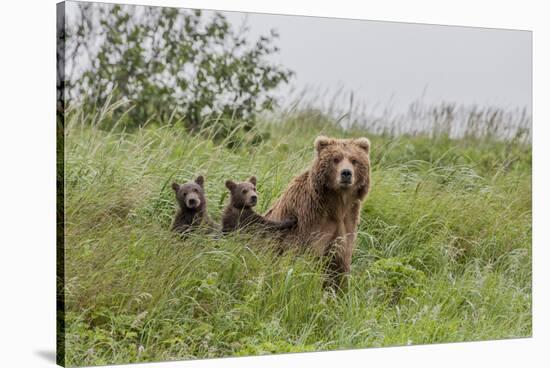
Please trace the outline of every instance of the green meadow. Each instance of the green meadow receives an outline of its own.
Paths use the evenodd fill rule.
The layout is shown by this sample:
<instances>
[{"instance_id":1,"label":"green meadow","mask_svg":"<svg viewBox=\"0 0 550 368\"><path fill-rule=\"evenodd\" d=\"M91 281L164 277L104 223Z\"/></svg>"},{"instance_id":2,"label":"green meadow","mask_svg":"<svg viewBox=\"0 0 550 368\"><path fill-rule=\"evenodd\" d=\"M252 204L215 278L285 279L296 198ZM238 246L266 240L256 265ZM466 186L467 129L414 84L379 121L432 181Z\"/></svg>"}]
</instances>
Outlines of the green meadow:
<instances>
[{"instance_id":1,"label":"green meadow","mask_svg":"<svg viewBox=\"0 0 550 368\"><path fill-rule=\"evenodd\" d=\"M67 365L93 365L373 347L527 337L532 335L532 249L532 163L531 145L519 139L498 140L490 135L451 139L448 134L390 136L353 128L344 130L317 113L290 113L279 122L264 120L251 130L237 130L220 139L212 128L191 133L178 122L160 126L152 122L131 131L102 123L108 116L98 115L91 125L84 113L74 110L66 114L65 129L65 349ZM184 239L168 230L176 207L171 181L185 182L203 173L210 216L217 222L229 196L223 182L228 179L243 180L251 175L258 176L259 212L264 213L294 177L308 167L314 156L313 141L318 134L340 137L366 136L371 140L372 190L363 205L352 269L345 290L337 291L323 289L323 262L309 255L297 253L274 254L269 240L238 233L223 237L198 233Z\"/></svg>"}]
</instances>

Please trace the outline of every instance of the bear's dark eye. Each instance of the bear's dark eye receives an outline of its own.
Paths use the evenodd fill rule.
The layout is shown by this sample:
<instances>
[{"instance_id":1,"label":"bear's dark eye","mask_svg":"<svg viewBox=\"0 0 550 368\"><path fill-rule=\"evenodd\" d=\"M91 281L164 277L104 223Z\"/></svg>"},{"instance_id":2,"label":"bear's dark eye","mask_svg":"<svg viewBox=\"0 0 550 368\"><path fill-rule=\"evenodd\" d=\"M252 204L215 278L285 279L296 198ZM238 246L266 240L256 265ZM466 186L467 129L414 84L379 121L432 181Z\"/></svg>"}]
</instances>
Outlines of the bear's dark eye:
<instances>
[{"instance_id":1,"label":"bear's dark eye","mask_svg":"<svg viewBox=\"0 0 550 368\"><path fill-rule=\"evenodd\" d=\"M244 194L245 194L249 191L245 189L241 192Z\"/></svg>"},{"instance_id":2,"label":"bear's dark eye","mask_svg":"<svg viewBox=\"0 0 550 368\"><path fill-rule=\"evenodd\" d=\"M333 160L335 164L338 164L340 162L340 158L336 157L333 159Z\"/></svg>"},{"instance_id":3,"label":"bear's dark eye","mask_svg":"<svg viewBox=\"0 0 550 368\"><path fill-rule=\"evenodd\" d=\"M355 165L359 162L355 159L352 159L351 162L354 166Z\"/></svg>"},{"instance_id":4,"label":"bear's dark eye","mask_svg":"<svg viewBox=\"0 0 550 368\"><path fill-rule=\"evenodd\" d=\"M197 193L198 193L198 189L194 188L193 191Z\"/></svg>"}]
</instances>

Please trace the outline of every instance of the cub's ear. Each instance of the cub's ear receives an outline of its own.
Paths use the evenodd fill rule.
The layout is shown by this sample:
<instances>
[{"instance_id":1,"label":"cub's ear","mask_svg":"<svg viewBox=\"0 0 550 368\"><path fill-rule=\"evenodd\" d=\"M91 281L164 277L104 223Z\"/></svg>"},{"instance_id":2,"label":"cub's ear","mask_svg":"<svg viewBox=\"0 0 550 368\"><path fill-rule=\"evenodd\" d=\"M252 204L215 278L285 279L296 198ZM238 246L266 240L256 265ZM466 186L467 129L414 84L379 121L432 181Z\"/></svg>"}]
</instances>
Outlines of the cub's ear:
<instances>
[{"instance_id":1,"label":"cub's ear","mask_svg":"<svg viewBox=\"0 0 550 368\"><path fill-rule=\"evenodd\" d=\"M177 192L178 192L179 188L180 188L179 184L178 184L175 182L173 182L171 186L174 191Z\"/></svg>"},{"instance_id":2,"label":"cub's ear","mask_svg":"<svg viewBox=\"0 0 550 368\"><path fill-rule=\"evenodd\" d=\"M255 176L251 176L249 179L249 183L250 182L255 185L256 185L257 181L257 180Z\"/></svg>"},{"instance_id":3,"label":"cub's ear","mask_svg":"<svg viewBox=\"0 0 550 368\"><path fill-rule=\"evenodd\" d=\"M315 140L314 144L315 148L318 153L323 149L329 145L334 143L334 139L329 138L325 136L318 136Z\"/></svg>"},{"instance_id":4,"label":"cub's ear","mask_svg":"<svg viewBox=\"0 0 550 368\"><path fill-rule=\"evenodd\" d=\"M195 183L199 185L202 189L204 186L204 177L201 175L200 175L195 179Z\"/></svg>"},{"instance_id":5,"label":"cub's ear","mask_svg":"<svg viewBox=\"0 0 550 368\"><path fill-rule=\"evenodd\" d=\"M225 183L226 188L230 190L232 190L236 187L236 183L230 180L227 180Z\"/></svg>"},{"instance_id":6,"label":"cub's ear","mask_svg":"<svg viewBox=\"0 0 550 368\"><path fill-rule=\"evenodd\" d=\"M370 152L370 142L368 138L364 137L360 138L353 140L354 144L355 144L368 153Z\"/></svg>"}]
</instances>

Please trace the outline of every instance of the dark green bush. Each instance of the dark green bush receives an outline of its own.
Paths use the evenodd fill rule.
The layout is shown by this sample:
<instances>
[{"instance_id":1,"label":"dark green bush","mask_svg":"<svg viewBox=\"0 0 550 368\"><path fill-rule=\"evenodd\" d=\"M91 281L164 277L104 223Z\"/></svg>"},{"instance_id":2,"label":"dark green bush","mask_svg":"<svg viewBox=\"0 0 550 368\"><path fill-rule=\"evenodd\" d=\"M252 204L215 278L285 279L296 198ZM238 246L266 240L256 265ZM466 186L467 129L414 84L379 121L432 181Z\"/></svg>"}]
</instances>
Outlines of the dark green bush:
<instances>
[{"instance_id":1,"label":"dark green bush","mask_svg":"<svg viewBox=\"0 0 550 368\"><path fill-rule=\"evenodd\" d=\"M173 8L125 6L105 4L76 3L72 21L68 22L66 54L72 67L68 84L69 102L81 104L91 118L90 122L101 120L110 129L114 123L129 128L142 126L149 122L168 124L180 122L191 131L208 129L213 138L224 138L238 130L245 132L235 135L239 138L253 129L256 116L259 112L272 109L276 103L272 91L282 83L287 83L293 72L271 64L266 58L279 50L273 43L278 36L275 30L251 44L246 35L246 28L235 31L225 17L219 13L204 15L198 10L191 11ZM112 101L128 102L108 111L102 111Z\"/></svg>"}]
</instances>

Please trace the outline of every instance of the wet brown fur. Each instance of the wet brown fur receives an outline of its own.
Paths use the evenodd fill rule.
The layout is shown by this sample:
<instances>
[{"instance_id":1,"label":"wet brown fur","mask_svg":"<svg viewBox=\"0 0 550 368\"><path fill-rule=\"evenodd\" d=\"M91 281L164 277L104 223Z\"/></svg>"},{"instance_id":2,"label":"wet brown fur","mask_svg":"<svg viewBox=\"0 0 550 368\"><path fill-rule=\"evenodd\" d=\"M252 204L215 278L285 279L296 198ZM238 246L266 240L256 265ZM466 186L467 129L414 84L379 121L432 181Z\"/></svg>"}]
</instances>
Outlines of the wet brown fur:
<instances>
[{"instance_id":1,"label":"wet brown fur","mask_svg":"<svg viewBox=\"0 0 550 368\"><path fill-rule=\"evenodd\" d=\"M293 216L298 219L297 225L288 232L283 244L287 247L301 247L313 251L317 256L329 256L329 266L328 271L331 278L350 272L352 254L354 250L360 216L361 203L370 190L370 161L369 157L370 143L367 138L351 139L334 139L321 136L315 140L316 156L309 170L294 178L280 197L266 214L266 219L279 220ZM340 188L334 184L337 173L335 159L340 161L347 159L353 162L354 183L348 188Z\"/></svg>"},{"instance_id":2,"label":"wet brown fur","mask_svg":"<svg viewBox=\"0 0 550 368\"><path fill-rule=\"evenodd\" d=\"M171 230L181 234L186 234L197 229L198 227L202 226L209 229L214 229L215 227L208 216L207 209L207 202L204 190L204 177L201 175L194 180L181 185L174 182L172 185L178 204L178 208L171 226ZM201 203L196 207L191 209L186 200L186 196L192 195Z\"/></svg>"},{"instance_id":3,"label":"wet brown fur","mask_svg":"<svg viewBox=\"0 0 550 368\"><path fill-rule=\"evenodd\" d=\"M230 192L230 199L229 203L225 208L222 215L222 231L226 233L240 229L248 228L252 226L255 230L274 232L287 230L293 227L296 223L296 218L286 218L280 221L276 221L268 220L254 211L253 207L257 204L256 177L252 176L247 182L236 183L230 180L226 181L226 186ZM252 203L249 196L254 196L256 199Z\"/></svg>"}]
</instances>

